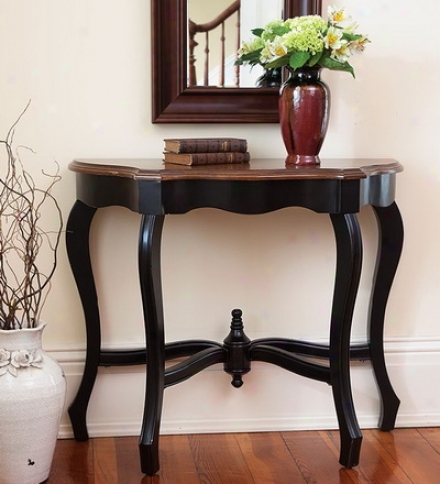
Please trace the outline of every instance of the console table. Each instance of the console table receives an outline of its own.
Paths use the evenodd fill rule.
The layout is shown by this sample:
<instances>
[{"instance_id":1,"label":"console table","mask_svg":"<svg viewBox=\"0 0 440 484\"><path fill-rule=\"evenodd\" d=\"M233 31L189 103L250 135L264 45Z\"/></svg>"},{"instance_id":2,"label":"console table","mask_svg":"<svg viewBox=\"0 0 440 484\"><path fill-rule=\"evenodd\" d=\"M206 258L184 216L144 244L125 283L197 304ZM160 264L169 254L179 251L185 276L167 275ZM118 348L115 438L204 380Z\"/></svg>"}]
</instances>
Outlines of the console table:
<instances>
[{"instance_id":1,"label":"console table","mask_svg":"<svg viewBox=\"0 0 440 484\"><path fill-rule=\"evenodd\" d=\"M362 437L354 409L350 381L350 360L370 360L378 386L381 402L380 428L386 431L394 428L399 402L388 377L384 356L383 341L384 319L387 301L403 246L403 224L395 199L396 174L402 171L400 163L389 159L341 159L323 160L320 167L285 167L284 160L268 159L254 160L247 164L198 166L164 165L161 160L135 159L74 160L68 167L76 173L77 198L68 220L66 236L68 254L85 314L87 341L86 364L78 392L68 411L76 440L88 440L86 417L88 404L99 366L146 364L147 389L140 442L141 469L145 474L152 475L159 469L158 446L164 388L180 383L213 364L222 363L237 389L242 383L242 376L250 371L252 361L264 361L331 386L340 432L340 464L349 468L358 464ZM162 228L166 214L181 214L204 206L242 214L261 214L288 207L302 207L330 216L336 241L336 269L328 345L283 338L271 337L251 341L244 332L241 309L233 309L229 334L222 343L203 340L188 340L165 343L160 258ZM101 351L100 315L89 250L89 234L92 221L97 209L110 206L123 206L142 215L139 242L139 270L147 348L129 351ZM358 345L350 345L352 317L362 267L362 238L356 214L365 205L372 205L377 220L379 236L378 252L368 325L368 341ZM184 359L165 370L165 360L184 357Z\"/></svg>"}]
</instances>

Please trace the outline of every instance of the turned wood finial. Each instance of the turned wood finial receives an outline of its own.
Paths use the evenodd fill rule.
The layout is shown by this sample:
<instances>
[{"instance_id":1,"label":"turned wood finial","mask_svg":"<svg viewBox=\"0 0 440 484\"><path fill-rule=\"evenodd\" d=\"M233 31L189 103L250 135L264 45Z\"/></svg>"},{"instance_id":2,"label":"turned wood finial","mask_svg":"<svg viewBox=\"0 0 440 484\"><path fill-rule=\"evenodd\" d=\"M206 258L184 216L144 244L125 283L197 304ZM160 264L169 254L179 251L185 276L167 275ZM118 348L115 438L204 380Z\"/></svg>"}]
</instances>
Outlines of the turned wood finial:
<instances>
[{"instance_id":1,"label":"turned wood finial","mask_svg":"<svg viewBox=\"0 0 440 484\"><path fill-rule=\"evenodd\" d=\"M244 332L244 327L242 319L242 310L238 309L231 310L232 319L230 327L230 333L224 341L224 347L227 353L227 357L224 363L224 370L232 376L231 384L236 388L239 388L243 385L242 376L250 371L251 367L248 354L250 349L251 341Z\"/></svg>"},{"instance_id":2,"label":"turned wood finial","mask_svg":"<svg viewBox=\"0 0 440 484\"><path fill-rule=\"evenodd\" d=\"M232 318L231 325L231 329L234 330L238 330L243 329L243 327L242 314L243 314L241 309L233 309L231 312Z\"/></svg>"}]
</instances>

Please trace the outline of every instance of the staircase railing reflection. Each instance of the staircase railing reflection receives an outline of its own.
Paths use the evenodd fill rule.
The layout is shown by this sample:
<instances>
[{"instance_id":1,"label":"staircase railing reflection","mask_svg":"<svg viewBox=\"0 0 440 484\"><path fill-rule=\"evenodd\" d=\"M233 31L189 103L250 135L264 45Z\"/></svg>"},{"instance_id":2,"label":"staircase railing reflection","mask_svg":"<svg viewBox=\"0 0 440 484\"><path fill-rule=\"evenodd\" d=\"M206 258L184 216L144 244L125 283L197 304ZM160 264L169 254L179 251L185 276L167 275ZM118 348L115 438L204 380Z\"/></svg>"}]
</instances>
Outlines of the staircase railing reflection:
<instances>
[{"instance_id":1,"label":"staircase railing reflection","mask_svg":"<svg viewBox=\"0 0 440 484\"><path fill-rule=\"evenodd\" d=\"M220 14L211 21L203 24L197 24L189 19L189 73L188 86L197 86L196 58L194 52L195 47L199 45L195 38L197 33L205 33L204 59L203 74L203 86L209 86L209 65L210 43L210 32L220 26L220 40L219 79L218 86L225 87L225 43L226 39L225 32L225 24L227 20L236 15L235 43L236 47L235 52L237 52L240 46L240 0L236 0ZM234 86L238 87L240 83L240 71L238 66L234 66Z\"/></svg>"}]
</instances>

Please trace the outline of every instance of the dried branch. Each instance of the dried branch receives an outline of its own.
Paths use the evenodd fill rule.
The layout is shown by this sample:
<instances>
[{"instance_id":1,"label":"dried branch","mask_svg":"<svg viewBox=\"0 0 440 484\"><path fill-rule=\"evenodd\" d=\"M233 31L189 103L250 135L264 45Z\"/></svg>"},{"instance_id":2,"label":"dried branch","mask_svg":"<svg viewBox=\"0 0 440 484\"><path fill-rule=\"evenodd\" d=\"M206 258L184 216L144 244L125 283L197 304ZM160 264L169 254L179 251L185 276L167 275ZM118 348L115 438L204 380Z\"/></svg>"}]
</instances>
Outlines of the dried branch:
<instances>
[{"instance_id":1,"label":"dried branch","mask_svg":"<svg viewBox=\"0 0 440 484\"><path fill-rule=\"evenodd\" d=\"M54 187L60 180L59 165L55 163L56 169L54 174L49 174L42 170L42 174L49 180L47 188L38 188L32 176L25 168L19 152L26 147L20 147L14 152L12 146L16 126L28 108L29 103L10 129L5 140L0 142L5 150L5 163L1 163L4 175L0 177L0 329L6 330L36 327L57 265L57 251L60 243L63 224L62 213L58 203L52 193ZM43 213L55 213L55 230L49 231L44 229ZM53 256L50 266L40 269L40 252L49 250Z\"/></svg>"}]
</instances>

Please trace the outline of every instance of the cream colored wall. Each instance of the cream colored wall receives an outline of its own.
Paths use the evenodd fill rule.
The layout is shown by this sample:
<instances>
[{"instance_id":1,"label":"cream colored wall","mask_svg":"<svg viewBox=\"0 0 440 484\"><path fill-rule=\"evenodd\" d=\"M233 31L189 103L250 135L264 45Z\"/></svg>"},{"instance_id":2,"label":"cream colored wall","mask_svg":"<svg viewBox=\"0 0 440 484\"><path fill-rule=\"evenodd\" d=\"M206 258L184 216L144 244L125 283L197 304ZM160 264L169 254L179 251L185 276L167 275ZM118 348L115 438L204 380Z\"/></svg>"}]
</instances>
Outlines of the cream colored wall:
<instances>
[{"instance_id":1,"label":"cream colored wall","mask_svg":"<svg viewBox=\"0 0 440 484\"><path fill-rule=\"evenodd\" d=\"M405 250L388 306L386 326L387 354L391 375L402 401L398 424L440 424L440 403L437 388L440 359L440 240L439 55L435 47L440 4L437 0L423 2L380 0L347 0L343 3L373 40L364 55L355 59L356 81L344 73L324 72L332 93L331 124L323 150L322 157L394 157L404 164L405 172L398 177L397 199L406 223ZM32 147L37 153L34 158L41 168L50 170L54 159L60 163L63 179L56 192L66 218L75 197L75 176L66 169L71 159L85 157L161 157L164 138L175 136L241 136L248 139L253 157L285 156L278 125L151 124L150 4L147 0L3 0L0 21L0 133L3 137L30 98L32 106L16 130L15 142ZM326 337L334 268L333 237L327 218L295 208L259 216L240 216L208 209L166 218L163 248L164 294L168 340L191 337L223 339L227 334L231 308L242 307L248 335L252 338L275 334L322 340ZM334 414L329 387L259 363L239 392L230 386L228 377L215 367L166 392L163 429L168 432L243 429L308 427L334 425ZM122 209L107 209L97 218L92 239L103 317L105 346L132 346L143 340L135 255L139 216ZM76 390L84 358L84 328L82 311L63 247L52 293L43 313L48 323L44 343L62 362L69 379L69 400ZM143 390L143 368L103 369L91 404L89 417L93 434L138 432ZM367 363L353 368L353 384L361 423L374 426L379 405ZM371 271L368 267L362 281L352 337L362 339ZM375 232L369 209L361 214L365 239L365 265L372 264ZM67 419L64 434L69 435Z\"/></svg>"}]
</instances>

